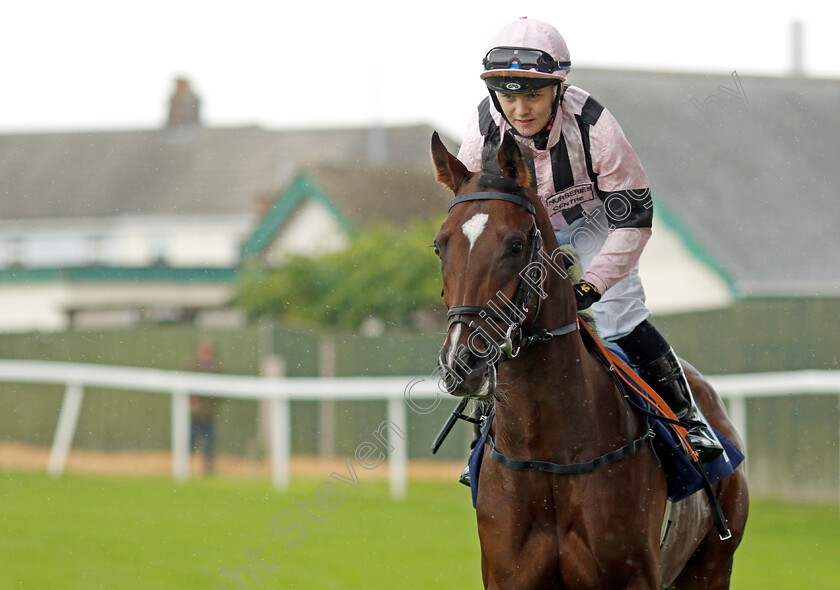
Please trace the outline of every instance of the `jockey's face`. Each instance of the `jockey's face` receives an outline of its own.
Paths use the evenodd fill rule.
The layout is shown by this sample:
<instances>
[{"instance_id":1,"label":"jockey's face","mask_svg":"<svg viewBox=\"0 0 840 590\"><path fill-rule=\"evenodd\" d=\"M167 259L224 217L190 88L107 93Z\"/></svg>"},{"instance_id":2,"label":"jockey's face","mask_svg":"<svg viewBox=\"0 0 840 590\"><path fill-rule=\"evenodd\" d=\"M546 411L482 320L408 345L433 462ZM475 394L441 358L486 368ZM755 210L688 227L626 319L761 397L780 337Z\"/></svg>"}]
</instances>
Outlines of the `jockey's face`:
<instances>
[{"instance_id":1,"label":"jockey's face","mask_svg":"<svg viewBox=\"0 0 840 590\"><path fill-rule=\"evenodd\" d=\"M551 117L556 85L552 85L523 94L511 94L497 93L499 102L506 118L519 134L526 137L530 137L542 130L548 124Z\"/></svg>"}]
</instances>

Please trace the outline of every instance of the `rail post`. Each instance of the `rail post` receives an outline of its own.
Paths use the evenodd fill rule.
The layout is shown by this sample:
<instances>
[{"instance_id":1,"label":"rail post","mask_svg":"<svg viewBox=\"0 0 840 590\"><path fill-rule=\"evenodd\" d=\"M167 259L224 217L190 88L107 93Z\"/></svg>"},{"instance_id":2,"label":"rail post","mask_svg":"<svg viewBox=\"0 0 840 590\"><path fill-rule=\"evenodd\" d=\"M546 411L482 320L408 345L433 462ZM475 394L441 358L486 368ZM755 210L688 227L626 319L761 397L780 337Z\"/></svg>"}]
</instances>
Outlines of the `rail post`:
<instances>
[{"instance_id":1,"label":"rail post","mask_svg":"<svg viewBox=\"0 0 840 590\"><path fill-rule=\"evenodd\" d=\"M83 398L83 384L76 382L68 382L63 399L58 422L47 464L47 472L54 477L58 477L63 473L69 451L72 443Z\"/></svg>"},{"instance_id":2,"label":"rail post","mask_svg":"<svg viewBox=\"0 0 840 590\"><path fill-rule=\"evenodd\" d=\"M190 427L189 392L182 389L172 390L171 411L172 464L172 473L175 480L181 482L186 481L190 474Z\"/></svg>"},{"instance_id":3,"label":"rail post","mask_svg":"<svg viewBox=\"0 0 840 590\"><path fill-rule=\"evenodd\" d=\"M388 419L396 427L389 429L388 442L392 448L389 454L389 480L390 494L393 499L400 500L405 498L407 486L407 431L405 403L403 397L391 397L388 401ZM404 436L399 436L400 431Z\"/></svg>"},{"instance_id":4,"label":"rail post","mask_svg":"<svg viewBox=\"0 0 840 590\"><path fill-rule=\"evenodd\" d=\"M286 398L274 397L269 400L270 414L270 422L272 482L275 489L282 491L288 489L290 480L291 427L290 412L290 401Z\"/></svg>"}]
</instances>

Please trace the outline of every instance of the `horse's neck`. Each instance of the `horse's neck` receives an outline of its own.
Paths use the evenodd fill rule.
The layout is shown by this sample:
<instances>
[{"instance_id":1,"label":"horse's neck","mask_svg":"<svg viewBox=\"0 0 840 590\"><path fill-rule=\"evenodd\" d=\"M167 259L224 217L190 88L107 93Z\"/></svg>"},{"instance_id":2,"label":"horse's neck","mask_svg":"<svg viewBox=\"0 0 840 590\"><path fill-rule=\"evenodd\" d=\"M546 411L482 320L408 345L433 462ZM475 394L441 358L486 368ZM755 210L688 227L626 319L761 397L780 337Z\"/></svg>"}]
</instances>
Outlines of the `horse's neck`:
<instances>
[{"instance_id":1,"label":"horse's neck","mask_svg":"<svg viewBox=\"0 0 840 590\"><path fill-rule=\"evenodd\" d=\"M599 400L596 396L597 385L604 383L599 367L593 365L577 331L548 341L529 351L523 352L520 358L509 362L499 376L500 389L494 424L495 433L501 449L506 449L518 458L544 460L562 458L565 453L573 455L590 445L590 437L598 427Z\"/></svg>"},{"instance_id":2,"label":"horse's neck","mask_svg":"<svg viewBox=\"0 0 840 590\"><path fill-rule=\"evenodd\" d=\"M605 411L605 388L612 387L603 367L592 358L586 349L579 331L573 331L542 343L530 350L523 351L518 358L503 364L504 370L499 376L500 398L496 405L495 432L501 444L524 458L524 454L556 453L561 448L570 454L591 446L591 435L599 429L599 413ZM567 278L553 277L546 286L548 295L542 304L538 319L539 328L551 331L576 321L576 304L571 286ZM532 458L545 459L546 456Z\"/></svg>"}]
</instances>

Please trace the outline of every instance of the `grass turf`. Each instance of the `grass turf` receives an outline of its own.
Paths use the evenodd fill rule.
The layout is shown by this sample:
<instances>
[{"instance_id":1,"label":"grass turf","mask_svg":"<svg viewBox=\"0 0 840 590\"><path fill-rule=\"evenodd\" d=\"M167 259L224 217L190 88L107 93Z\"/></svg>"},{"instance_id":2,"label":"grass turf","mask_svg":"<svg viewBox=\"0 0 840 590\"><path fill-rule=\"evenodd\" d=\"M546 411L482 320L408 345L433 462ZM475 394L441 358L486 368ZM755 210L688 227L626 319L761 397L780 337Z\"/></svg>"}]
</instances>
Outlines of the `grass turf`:
<instances>
[{"instance_id":1,"label":"grass turf","mask_svg":"<svg viewBox=\"0 0 840 590\"><path fill-rule=\"evenodd\" d=\"M366 480L361 472L355 486L325 476L320 480L295 481L290 491L278 494L264 481L232 479L204 479L178 485L168 478L123 478L68 475L56 481L42 474L1 472L0 481L0 589L110 589L237 588L221 571L224 567L232 576L238 567L247 563L263 582L259 584L240 568L237 581L246 588L354 589L394 587L418 589L480 588L478 540L468 490L453 482L410 482L407 500L398 502L389 499L386 483ZM840 586L840 517L837 507L755 502L752 507L747 537L736 555L734 590L834 589ZM315 523L296 510L309 511ZM305 534L297 522L307 523ZM330 481L336 488L321 485Z\"/></svg>"}]
</instances>

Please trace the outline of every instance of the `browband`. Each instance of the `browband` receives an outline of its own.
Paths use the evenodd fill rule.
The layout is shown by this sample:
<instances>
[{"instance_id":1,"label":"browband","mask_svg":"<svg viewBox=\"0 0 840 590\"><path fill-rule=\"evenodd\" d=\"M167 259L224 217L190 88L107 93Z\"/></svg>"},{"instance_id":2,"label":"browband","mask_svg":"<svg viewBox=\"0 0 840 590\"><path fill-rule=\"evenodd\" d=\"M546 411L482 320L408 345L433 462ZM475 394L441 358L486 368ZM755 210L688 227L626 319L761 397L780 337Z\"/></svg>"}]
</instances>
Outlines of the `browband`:
<instances>
[{"instance_id":1,"label":"browband","mask_svg":"<svg viewBox=\"0 0 840 590\"><path fill-rule=\"evenodd\" d=\"M479 192L469 193L456 197L449 202L448 211L461 202L479 200L501 200L513 203L525 209L530 215L535 216L536 212L534 207L527 198L516 194L495 192L483 191Z\"/></svg>"}]
</instances>

